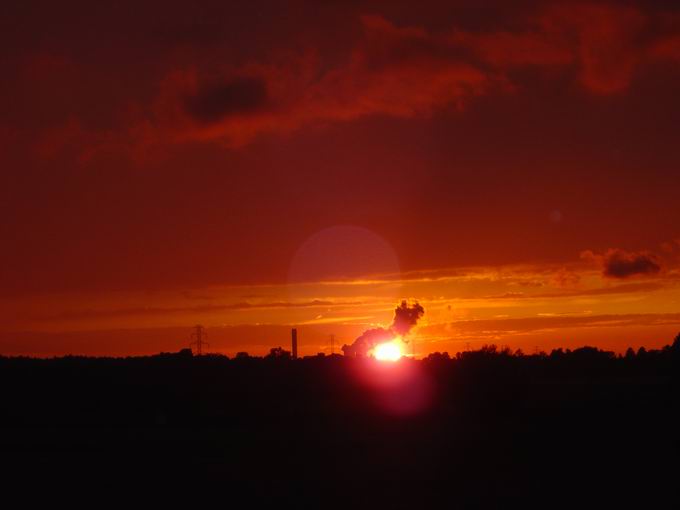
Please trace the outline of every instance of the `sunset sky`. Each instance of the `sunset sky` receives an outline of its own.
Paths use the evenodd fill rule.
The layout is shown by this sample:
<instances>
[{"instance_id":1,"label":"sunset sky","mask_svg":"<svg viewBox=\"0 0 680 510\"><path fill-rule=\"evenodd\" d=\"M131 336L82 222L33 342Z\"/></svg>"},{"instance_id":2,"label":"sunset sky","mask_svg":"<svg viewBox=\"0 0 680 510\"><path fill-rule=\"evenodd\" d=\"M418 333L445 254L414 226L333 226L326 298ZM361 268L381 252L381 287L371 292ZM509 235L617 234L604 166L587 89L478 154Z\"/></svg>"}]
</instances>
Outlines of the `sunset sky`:
<instances>
[{"instance_id":1,"label":"sunset sky","mask_svg":"<svg viewBox=\"0 0 680 510\"><path fill-rule=\"evenodd\" d=\"M389 325L395 305L403 299L419 300L426 312L413 334L418 357L434 351L454 352L492 343L530 351L589 345L622 352L629 346L655 348L671 342L680 325L680 3L660 0L606 2L492 1L166 2L17 2L3 7L0 52L3 75L0 85L0 354L47 356L69 354L126 355L173 351L188 346L191 325L204 324L212 352L264 354L277 345L289 347L290 327L298 327L301 354L331 353L330 335L335 334L335 351L370 327Z\"/></svg>"}]
</instances>

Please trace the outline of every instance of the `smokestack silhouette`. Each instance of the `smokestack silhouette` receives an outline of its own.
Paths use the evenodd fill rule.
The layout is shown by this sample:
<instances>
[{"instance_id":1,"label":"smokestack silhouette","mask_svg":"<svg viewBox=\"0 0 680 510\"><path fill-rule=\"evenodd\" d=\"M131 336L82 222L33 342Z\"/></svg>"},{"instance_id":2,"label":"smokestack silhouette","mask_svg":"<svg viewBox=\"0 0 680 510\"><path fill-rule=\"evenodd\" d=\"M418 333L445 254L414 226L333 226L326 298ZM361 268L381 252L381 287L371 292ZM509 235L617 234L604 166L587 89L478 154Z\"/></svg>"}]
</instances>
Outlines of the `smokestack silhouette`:
<instances>
[{"instance_id":1,"label":"smokestack silhouette","mask_svg":"<svg viewBox=\"0 0 680 510\"><path fill-rule=\"evenodd\" d=\"M400 336L405 342L404 338L417 323L424 313L424 308L416 301L413 305L409 305L407 301L403 300L400 305L395 308L393 323L389 328L376 328L367 330L350 345L344 344L342 349L345 356L360 357L367 356L369 351L373 349L376 345L392 340L395 336Z\"/></svg>"},{"instance_id":2,"label":"smokestack silhouette","mask_svg":"<svg viewBox=\"0 0 680 510\"><path fill-rule=\"evenodd\" d=\"M293 359L297 359L298 352L297 345L297 329L293 328L291 333L292 335L292 357Z\"/></svg>"}]
</instances>

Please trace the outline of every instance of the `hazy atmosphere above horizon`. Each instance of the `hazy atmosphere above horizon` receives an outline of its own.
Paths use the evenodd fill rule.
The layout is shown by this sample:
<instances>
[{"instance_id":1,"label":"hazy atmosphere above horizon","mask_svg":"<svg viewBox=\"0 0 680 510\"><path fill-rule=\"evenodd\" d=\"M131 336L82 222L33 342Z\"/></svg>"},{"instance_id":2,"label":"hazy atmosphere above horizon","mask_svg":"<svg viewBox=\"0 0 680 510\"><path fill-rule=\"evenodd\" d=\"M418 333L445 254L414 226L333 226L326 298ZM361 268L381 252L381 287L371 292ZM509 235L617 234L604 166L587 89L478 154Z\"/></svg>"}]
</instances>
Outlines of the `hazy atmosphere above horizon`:
<instances>
[{"instance_id":1,"label":"hazy atmosphere above horizon","mask_svg":"<svg viewBox=\"0 0 680 510\"><path fill-rule=\"evenodd\" d=\"M187 348L192 325L205 325L211 352L265 354L274 346L289 346L291 326L298 329L301 355L327 353L351 342L366 329L389 325L401 300L419 301L426 312L410 334L418 357L437 351L455 352L492 343L530 352L589 345L615 351L668 344L680 329L680 3L669 1L479 1L251 2L25 2L3 7L0 51L4 79L0 80L0 230L0 355L137 355Z\"/></svg>"}]
</instances>

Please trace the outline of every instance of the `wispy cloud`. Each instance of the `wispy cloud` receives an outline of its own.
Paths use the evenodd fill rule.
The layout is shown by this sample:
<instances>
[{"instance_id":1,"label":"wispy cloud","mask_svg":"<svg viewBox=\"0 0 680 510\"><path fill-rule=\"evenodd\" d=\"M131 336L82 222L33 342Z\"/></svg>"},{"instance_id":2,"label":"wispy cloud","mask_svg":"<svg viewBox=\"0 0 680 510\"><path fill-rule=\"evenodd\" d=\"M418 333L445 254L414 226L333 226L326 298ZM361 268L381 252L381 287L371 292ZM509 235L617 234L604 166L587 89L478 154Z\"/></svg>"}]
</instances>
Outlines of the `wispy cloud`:
<instances>
[{"instance_id":1,"label":"wispy cloud","mask_svg":"<svg viewBox=\"0 0 680 510\"><path fill-rule=\"evenodd\" d=\"M472 333L482 333L500 335L541 331L551 331L570 328L585 328L664 325L680 325L680 313L669 313L665 314L632 314L582 315L564 315L486 319L464 320L434 324L421 328L421 333L425 335L433 334L438 335L447 334L451 336Z\"/></svg>"},{"instance_id":2,"label":"wispy cloud","mask_svg":"<svg viewBox=\"0 0 680 510\"><path fill-rule=\"evenodd\" d=\"M54 315L40 316L39 320L48 321L119 317L150 316L169 316L179 314L190 314L197 315L225 311L239 311L255 309L265 310L274 309L308 308L350 306L360 306L363 302L351 301L341 302L322 300L313 300L305 302L292 302L280 301L261 303L242 302L222 305L208 305L181 307L136 307L109 309L90 309L70 310Z\"/></svg>"},{"instance_id":3,"label":"wispy cloud","mask_svg":"<svg viewBox=\"0 0 680 510\"><path fill-rule=\"evenodd\" d=\"M64 147L80 143L88 148L82 153L85 160L98 151L126 150L135 158L154 153L153 147L169 143L208 141L234 148L248 144L262 134L287 134L305 127L347 122L371 116L402 118L426 117L446 109L464 109L474 98L491 94L507 94L527 85L517 78L517 71L545 69L544 76L568 76L583 89L597 96L625 93L640 68L653 62L675 62L680 60L679 27L666 23L666 30L649 31L659 24L659 14L639 7L596 2L554 2L540 5L534 12L505 29L470 31L453 24L448 30L432 31L420 26L398 24L380 15L357 16L362 35L346 49L347 57L330 66L313 50L261 59L234 66L227 60L211 59L209 65L174 68L158 81L160 91L149 109L139 104L133 128L86 133L78 119L72 119L44 136L39 144L48 155Z\"/></svg>"}]
</instances>

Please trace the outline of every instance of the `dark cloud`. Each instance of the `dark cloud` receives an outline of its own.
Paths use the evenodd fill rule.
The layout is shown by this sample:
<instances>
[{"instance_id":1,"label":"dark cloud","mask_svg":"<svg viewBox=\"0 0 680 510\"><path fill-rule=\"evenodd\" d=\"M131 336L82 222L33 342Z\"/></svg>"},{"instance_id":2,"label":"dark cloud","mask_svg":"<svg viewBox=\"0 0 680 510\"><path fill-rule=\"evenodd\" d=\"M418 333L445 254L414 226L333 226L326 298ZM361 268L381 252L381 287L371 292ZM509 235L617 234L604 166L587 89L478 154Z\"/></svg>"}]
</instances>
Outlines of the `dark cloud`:
<instances>
[{"instance_id":1,"label":"dark cloud","mask_svg":"<svg viewBox=\"0 0 680 510\"><path fill-rule=\"evenodd\" d=\"M604 277L621 279L639 275L652 275L661 272L661 265L657 257L653 254L647 251L637 252L631 252L621 249L609 249L604 254L599 255L589 250L582 253L580 258L601 264Z\"/></svg>"},{"instance_id":2,"label":"dark cloud","mask_svg":"<svg viewBox=\"0 0 680 510\"><path fill-rule=\"evenodd\" d=\"M618 278L624 278L635 275L646 275L660 273L661 267L657 261L655 256L647 252L633 253L624 251L625 250L610 250L605 254L604 261L604 275L609 277Z\"/></svg>"},{"instance_id":3,"label":"dark cloud","mask_svg":"<svg viewBox=\"0 0 680 510\"><path fill-rule=\"evenodd\" d=\"M252 77L238 77L226 82L207 84L202 86L196 93L185 98L185 107L188 113L196 120L206 123L215 123L230 115L251 113L263 107L267 101L267 86L263 79Z\"/></svg>"},{"instance_id":4,"label":"dark cloud","mask_svg":"<svg viewBox=\"0 0 680 510\"><path fill-rule=\"evenodd\" d=\"M402 301L400 305L396 308L392 328L392 330L403 336L407 335L410 331L417 323L424 313L424 308L417 302L410 306L406 301Z\"/></svg>"}]
</instances>

